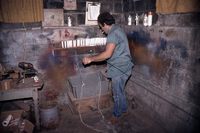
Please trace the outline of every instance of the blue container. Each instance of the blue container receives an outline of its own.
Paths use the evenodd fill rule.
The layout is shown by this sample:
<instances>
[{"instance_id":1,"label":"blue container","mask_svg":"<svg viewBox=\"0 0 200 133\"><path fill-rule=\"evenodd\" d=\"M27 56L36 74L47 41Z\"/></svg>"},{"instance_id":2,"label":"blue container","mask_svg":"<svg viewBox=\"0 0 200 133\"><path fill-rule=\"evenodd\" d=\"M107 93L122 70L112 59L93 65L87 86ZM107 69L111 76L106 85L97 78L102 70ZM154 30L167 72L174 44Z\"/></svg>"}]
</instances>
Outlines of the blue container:
<instances>
[{"instance_id":1,"label":"blue container","mask_svg":"<svg viewBox=\"0 0 200 133\"><path fill-rule=\"evenodd\" d=\"M51 129L55 128L59 126L59 111L57 102L46 102L44 103L39 105L40 114L41 118L41 124L43 128L47 129Z\"/></svg>"}]
</instances>

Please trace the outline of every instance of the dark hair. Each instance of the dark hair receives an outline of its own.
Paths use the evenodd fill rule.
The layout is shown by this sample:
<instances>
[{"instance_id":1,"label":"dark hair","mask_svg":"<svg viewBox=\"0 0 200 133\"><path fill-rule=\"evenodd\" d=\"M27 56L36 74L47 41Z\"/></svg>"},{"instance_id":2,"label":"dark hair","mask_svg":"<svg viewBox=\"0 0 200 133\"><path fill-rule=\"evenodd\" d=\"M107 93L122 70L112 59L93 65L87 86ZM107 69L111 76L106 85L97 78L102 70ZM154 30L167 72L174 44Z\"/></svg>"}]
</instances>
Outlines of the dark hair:
<instances>
[{"instance_id":1,"label":"dark hair","mask_svg":"<svg viewBox=\"0 0 200 133\"><path fill-rule=\"evenodd\" d=\"M107 12L103 12L105 13L101 13L98 17L98 23L102 25L104 28L104 23L107 23L105 24L110 25L115 24L115 20L111 14Z\"/></svg>"}]
</instances>

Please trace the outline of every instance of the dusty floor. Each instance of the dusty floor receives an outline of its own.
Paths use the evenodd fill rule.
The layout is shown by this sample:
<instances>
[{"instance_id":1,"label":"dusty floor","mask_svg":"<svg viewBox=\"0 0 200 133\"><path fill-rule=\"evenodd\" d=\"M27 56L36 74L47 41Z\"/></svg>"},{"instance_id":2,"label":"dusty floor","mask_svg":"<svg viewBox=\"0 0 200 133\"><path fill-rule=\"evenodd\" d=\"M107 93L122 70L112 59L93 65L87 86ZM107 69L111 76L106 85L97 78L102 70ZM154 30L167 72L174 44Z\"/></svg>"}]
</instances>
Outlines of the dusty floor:
<instances>
[{"instance_id":1,"label":"dusty floor","mask_svg":"<svg viewBox=\"0 0 200 133\"><path fill-rule=\"evenodd\" d=\"M111 116L113 108L113 103L111 100L110 106L109 108L101 109L102 115L101 115L100 111L97 110L89 113L83 114L82 113L81 117L78 115L73 115L68 105L64 105L59 107L59 125L57 128L51 129L43 129L42 127L40 131L39 131L35 129L33 133L98 133L102 132L107 133L166 133L166 131L160 126L156 123L143 112L141 111L139 107L135 109L130 109L131 113L130 115L121 117L121 120L113 125L107 125L105 124L108 118ZM11 102L4 102L1 106L1 111L14 110L12 109L17 110L16 109ZM29 114L34 114L34 112L33 112ZM30 119L31 122L34 123L32 120Z\"/></svg>"},{"instance_id":2,"label":"dusty floor","mask_svg":"<svg viewBox=\"0 0 200 133\"><path fill-rule=\"evenodd\" d=\"M113 107L113 103L112 102L110 108L102 109L101 111L103 115L104 116L102 117L101 113L97 110L90 113L84 114L81 115L81 120L79 115L74 116L68 106L69 105L60 106L59 108L59 112L60 118L59 127L49 130L41 129L41 131L33 131L36 133L97 133L101 132L110 133L166 133L165 130L156 123L143 112L138 108L134 109L131 109L131 114L127 116L123 116L120 121L116 123L113 125L106 125L105 123L107 119L111 116ZM104 117L106 118L104 119L102 118ZM82 123L81 121L82 118Z\"/></svg>"}]
</instances>

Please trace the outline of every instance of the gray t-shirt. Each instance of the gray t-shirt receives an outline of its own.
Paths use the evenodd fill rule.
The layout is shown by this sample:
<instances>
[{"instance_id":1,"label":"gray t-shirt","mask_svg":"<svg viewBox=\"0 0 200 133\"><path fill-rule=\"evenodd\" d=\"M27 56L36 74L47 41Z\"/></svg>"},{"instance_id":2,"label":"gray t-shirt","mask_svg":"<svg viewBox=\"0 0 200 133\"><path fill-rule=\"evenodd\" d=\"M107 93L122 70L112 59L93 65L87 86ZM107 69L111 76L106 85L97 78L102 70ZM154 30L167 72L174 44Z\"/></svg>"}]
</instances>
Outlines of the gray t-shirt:
<instances>
[{"instance_id":1,"label":"gray t-shirt","mask_svg":"<svg viewBox=\"0 0 200 133\"><path fill-rule=\"evenodd\" d=\"M112 55L107 61L107 76L108 78L112 78L118 76L119 76L131 70L134 64L133 64L131 60L132 60L131 55L130 57L130 52L129 48L128 41L127 37L124 31L118 25L114 24L108 33L106 45L109 43L112 43L116 45L116 46Z\"/></svg>"}]
</instances>

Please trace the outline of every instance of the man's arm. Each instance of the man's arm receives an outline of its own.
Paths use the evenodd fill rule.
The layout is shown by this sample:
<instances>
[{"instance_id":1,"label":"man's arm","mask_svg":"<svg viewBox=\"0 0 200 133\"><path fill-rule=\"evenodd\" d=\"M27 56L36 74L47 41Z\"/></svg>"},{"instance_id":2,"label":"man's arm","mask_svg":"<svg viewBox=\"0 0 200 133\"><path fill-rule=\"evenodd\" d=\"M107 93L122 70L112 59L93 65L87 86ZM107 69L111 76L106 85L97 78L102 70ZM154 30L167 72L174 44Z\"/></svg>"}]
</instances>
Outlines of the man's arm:
<instances>
[{"instance_id":1,"label":"man's arm","mask_svg":"<svg viewBox=\"0 0 200 133\"><path fill-rule=\"evenodd\" d=\"M98 62L103 61L111 57L114 50L116 46L116 45L112 43L108 43L110 44L107 44L105 51L101 53L98 55L90 57L84 57L82 60L82 61L84 65L89 64L92 62Z\"/></svg>"}]
</instances>

